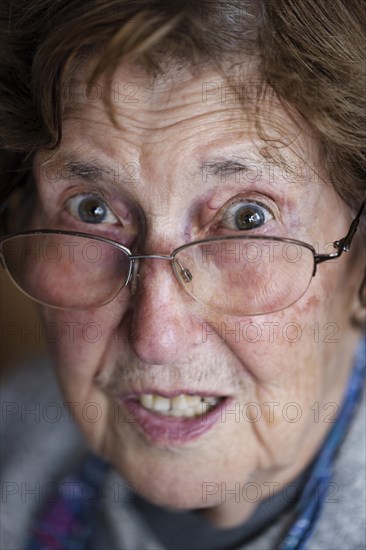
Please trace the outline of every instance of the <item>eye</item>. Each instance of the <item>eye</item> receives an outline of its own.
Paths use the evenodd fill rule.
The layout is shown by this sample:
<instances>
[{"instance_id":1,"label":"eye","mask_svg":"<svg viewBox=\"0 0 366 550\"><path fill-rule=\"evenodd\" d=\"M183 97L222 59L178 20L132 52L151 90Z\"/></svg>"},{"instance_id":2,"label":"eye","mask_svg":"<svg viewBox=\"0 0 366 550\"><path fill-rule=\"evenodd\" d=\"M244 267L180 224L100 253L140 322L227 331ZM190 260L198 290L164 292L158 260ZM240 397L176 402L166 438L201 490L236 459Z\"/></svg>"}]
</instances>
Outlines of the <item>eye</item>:
<instances>
[{"instance_id":1,"label":"eye","mask_svg":"<svg viewBox=\"0 0 366 550\"><path fill-rule=\"evenodd\" d=\"M271 219L273 218L271 211L262 204L252 201L245 202L243 201L232 205L227 209L222 218L220 225L229 229L244 230L253 230L263 225Z\"/></svg>"},{"instance_id":2,"label":"eye","mask_svg":"<svg viewBox=\"0 0 366 550\"><path fill-rule=\"evenodd\" d=\"M99 197L95 195L87 194L89 195L79 195L72 197L67 201L66 206L70 213L70 214L79 219L83 222L92 224L107 223L113 224L118 222L118 220L106 203Z\"/></svg>"}]
</instances>

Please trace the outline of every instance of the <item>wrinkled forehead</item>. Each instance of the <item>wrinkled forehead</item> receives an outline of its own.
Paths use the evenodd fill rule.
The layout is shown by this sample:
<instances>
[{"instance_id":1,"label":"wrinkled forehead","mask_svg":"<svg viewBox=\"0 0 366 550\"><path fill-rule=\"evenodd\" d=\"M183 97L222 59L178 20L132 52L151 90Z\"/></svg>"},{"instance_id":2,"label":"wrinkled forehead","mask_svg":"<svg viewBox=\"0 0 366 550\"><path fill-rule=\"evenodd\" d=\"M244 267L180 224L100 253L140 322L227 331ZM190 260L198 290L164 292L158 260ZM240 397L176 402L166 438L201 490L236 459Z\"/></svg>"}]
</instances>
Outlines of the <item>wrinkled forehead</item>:
<instances>
[{"instance_id":1,"label":"wrinkled forehead","mask_svg":"<svg viewBox=\"0 0 366 550\"><path fill-rule=\"evenodd\" d=\"M96 81L88 84L93 64L85 65L76 70L67 85L66 94L67 100L64 121L65 126L77 120L102 125L110 131L109 137L120 136L123 129L127 129L133 134L149 141L160 140L162 132L167 134L188 129L192 132L209 130L212 135L233 132L237 135L241 131L244 137L249 137L257 142L270 141L272 146L279 149L290 145L304 133L308 136L310 132L304 121L289 105L285 109L272 89L268 86L265 92L255 68L249 62L225 74L213 68L202 68L193 70L186 67L168 66L166 72L153 76L137 65L129 63L121 63L109 82L102 76ZM117 124L113 125L112 121L108 115L108 105Z\"/></svg>"},{"instance_id":2,"label":"wrinkled forehead","mask_svg":"<svg viewBox=\"0 0 366 550\"><path fill-rule=\"evenodd\" d=\"M327 177L319 159L319 147L303 120L291 107L285 108L270 88L266 94L260 95L260 80L252 64L241 65L239 70L231 71L229 79L221 72L212 68L191 69L184 67L170 67L158 76L151 76L141 67L128 63L121 63L109 83L103 76L89 85L93 64L85 65L76 70L68 83L66 108L63 123L63 139L58 152L41 151L36 161L49 172L56 165L58 171L75 174L112 174L111 179L130 178L130 168L141 174L145 174L149 182L154 173L159 181L174 173L181 179L182 173L205 180L210 174L224 182L227 176L239 181L238 169L250 181L271 181L286 172L286 186L281 185L281 192L287 193L290 186L300 187L302 193L305 181L325 182Z\"/></svg>"}]
</instances>

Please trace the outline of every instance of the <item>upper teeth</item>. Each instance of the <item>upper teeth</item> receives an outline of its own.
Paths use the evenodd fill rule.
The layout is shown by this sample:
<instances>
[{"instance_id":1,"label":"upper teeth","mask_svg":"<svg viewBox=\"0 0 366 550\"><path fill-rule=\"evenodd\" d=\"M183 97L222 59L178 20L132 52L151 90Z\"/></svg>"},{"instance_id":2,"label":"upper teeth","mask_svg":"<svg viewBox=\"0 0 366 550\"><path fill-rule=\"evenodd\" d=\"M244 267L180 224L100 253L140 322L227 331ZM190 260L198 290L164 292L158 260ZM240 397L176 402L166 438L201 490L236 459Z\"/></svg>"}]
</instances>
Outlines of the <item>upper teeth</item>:
<instances>
[{"instance_id":1,"label":"upper teeth","mask_svg":"<svg viewBox=\"0 0 366 550\"><path fill-rule=\"evenodd\" d=\"M182 394L172 398L168 398L158 395L148 394L144 394L139 397L139 402L146 408L150 410L158 411L160 414L172 416L193 416L205 413L211 408L218 403L219 399L218 397L203 397L195 395L188 395Z\"/></svg>"}]
</instances>

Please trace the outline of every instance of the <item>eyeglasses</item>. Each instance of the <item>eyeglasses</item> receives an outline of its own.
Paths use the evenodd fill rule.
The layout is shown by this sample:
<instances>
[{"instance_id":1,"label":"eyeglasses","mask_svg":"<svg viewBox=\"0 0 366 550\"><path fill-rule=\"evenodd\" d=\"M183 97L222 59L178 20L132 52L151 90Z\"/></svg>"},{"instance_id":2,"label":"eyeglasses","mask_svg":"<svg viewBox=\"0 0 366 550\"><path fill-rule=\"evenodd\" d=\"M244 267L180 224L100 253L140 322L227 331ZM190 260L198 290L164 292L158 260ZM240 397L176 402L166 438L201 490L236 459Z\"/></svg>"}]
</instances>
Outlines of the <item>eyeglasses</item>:
<instances>
[{"instance_id":1,"label":"eyeglasses","mask_svg":"<svg viewBox=\"0 0 366 550\"><path fill-rule=\"evenodd\" d=\"M127 247L110 239L89 234L69 231L47 230L27 231L4 237L0 242L0 261L15 284L21 291L37 302L56 308L81 310L98 307L109 303L124 289L130 288L133 295L136 290L140 260L165 260L170 262L179 284L197 301L224 314L239 316L251 316L271 313L284 309L299 300L306 291L315 275L318 264L341 256L344 251L348 251L357 228L366 201L364 201L346 236L332 244L336 250L329 254L318 254L311 245L295 239L265 236L259 238L254 235L214 237L189 243L175 249L171 255L150 254L146 255L133 255Z\"/></svg>"}]
</instances>

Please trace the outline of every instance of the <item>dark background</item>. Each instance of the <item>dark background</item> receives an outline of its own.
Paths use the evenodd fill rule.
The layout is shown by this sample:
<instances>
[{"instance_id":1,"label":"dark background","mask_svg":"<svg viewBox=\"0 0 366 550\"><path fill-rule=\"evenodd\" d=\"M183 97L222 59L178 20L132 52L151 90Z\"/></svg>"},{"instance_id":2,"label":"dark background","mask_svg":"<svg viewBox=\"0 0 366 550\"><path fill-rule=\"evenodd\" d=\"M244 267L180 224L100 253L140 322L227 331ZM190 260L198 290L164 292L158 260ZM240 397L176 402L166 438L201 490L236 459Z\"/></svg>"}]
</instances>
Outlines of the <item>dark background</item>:
<instances>
[{"instance_id":1,"label":"dark background","mask_svg":"<svg viewBox=\"0 0 366 550\"><path fill-rule=\"evenodd\" d=\"M13 285L4 269L0 265L0 367L2 373L13 366L35 354L42 352L45 348L40 321L38 319L35 308L32 301L25 296Z\"/></svg>"}]
</instances>

